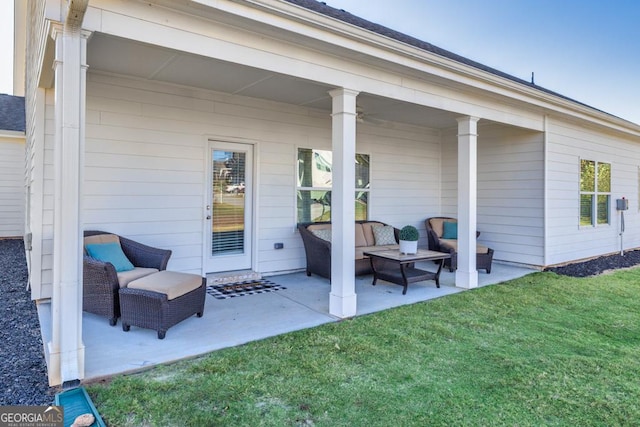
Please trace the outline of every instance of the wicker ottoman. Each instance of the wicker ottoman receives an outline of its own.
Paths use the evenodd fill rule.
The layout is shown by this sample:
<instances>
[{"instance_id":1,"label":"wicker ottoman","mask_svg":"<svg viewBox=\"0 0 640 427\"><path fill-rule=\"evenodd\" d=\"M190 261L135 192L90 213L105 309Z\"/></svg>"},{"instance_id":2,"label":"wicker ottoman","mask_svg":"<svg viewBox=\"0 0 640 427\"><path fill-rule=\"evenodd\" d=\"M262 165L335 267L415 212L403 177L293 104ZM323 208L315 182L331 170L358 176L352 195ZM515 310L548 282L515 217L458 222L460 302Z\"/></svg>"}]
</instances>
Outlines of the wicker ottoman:
<instances>
[{"instance_id":1,"label":"wicker ottoman","mask_svg":"<svg viewBox=\"0 0 640 427\"><path fill-rule=\"evenodd\" d=\"M156 330L159 339L163 339L167 331L170 327L195 314L199 317L203 315L206 292L206 279L198 275L169 271L164 270L139 279L129 283L127 287L119 290L120 306L123 331L130 331L130 326L134 326Z\"/></svg>"}]
</instances>

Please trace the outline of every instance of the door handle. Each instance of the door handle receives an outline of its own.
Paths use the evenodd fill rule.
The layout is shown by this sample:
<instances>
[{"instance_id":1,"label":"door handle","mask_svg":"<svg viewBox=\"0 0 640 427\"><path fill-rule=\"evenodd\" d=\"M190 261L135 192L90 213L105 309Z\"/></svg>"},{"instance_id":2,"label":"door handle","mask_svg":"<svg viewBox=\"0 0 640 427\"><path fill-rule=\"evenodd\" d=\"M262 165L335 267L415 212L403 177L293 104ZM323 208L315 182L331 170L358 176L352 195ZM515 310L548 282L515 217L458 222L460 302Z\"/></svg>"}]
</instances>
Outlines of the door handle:
<instances>
[{"instance_id":1,"label":"door handle","mask_svg":"<svg viewBox=\"0 0 640 427\"><path fill-rule=\"evenodd\" d=\"M211 219L211 215L207 215L206 219L209 220Z\"/></svg>"}]
</instances>

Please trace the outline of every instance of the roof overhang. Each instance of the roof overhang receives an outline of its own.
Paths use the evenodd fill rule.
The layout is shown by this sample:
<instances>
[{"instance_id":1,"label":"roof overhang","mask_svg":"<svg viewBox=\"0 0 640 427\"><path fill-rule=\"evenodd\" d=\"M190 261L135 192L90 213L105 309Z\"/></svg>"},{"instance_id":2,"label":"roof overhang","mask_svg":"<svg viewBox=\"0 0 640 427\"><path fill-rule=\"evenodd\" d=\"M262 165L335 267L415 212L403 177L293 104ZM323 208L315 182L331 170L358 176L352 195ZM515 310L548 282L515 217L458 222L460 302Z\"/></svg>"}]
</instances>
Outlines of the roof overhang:
<instances>
[{"instance_id":1,"label":"roof overhang","mask_svg":"<svg viewBox=\"0 0 640 427\"><path fill-rule=\"evenodd\" d=\"M304 37L311 38L334 44L348 50L359 57L369 56L396 66L400 65L407 70L438 77L459 84L509 98L552 113L557 113L633 135L640 136L640 125L580 103L549 92L543 89L530 86L415 47L402 42L337 19L282 0L245 0L255 8L269 13L262 16L263 22L297 34ZM195 0L194 3L214 7L220 7L219 2L212 0ZM282 18L300 24L296 26L283 25ZM231 13L236 3L227 6L227 10Z\"/></svg>"},{"instance_id":2,"label":"roof overhang","mask_svg":"<svg viewBox=\"0 0 640 427\"><path fill-rule=\"evenodd\" d=\"M195 0L183 2L156 0L116 3L103 0L91 0L84 27L96 32L89 43L88 62L92 72L122 73L145 79L158 80L178 59L193 62L208 59L212 71L234 66L238 76L247 75L247 83L227 92L318 108L326 110L329 106L327 91L338 85L361 91L358 102L375 104L387 114L386 120L395 120L441 128L455 125L455 117L461 115L477 115L485 119L542 131L545 115L556 116L636 137L640 135L640 126L572 100L471 66L283 0L247 0L239 1ZM190 22L197 24L210 38L201 37L203 42L218 40L216 32L222 27L246 32L258 42L253 52L262 52L261 39L284 44L292 48L305 48L305 54L317 53L335 61L327 66L339 71L343 64L355 64L369 70L379 70L395 80L388 80L385 91L369 91L365 88L349 87L350 82L357 85L362 81L355 75L342 79L323 79L322 73L296 74L283 69L261 68L250 61L242 63L235 57L224 58L227 62L207 56L215 47L199 48L195 43L179 46L171 41L174 34L188 34L195 42L197 30L189 27ZM166 62L147 64L155 70L136 73L117 69L115 64L109 64L96 49L99 43L106 46L108 40L129 42L132 49L146 46L146 53L164 50L158 57ZM493 104L477 113L458 100L442 102L444 92L451 94L464 94L472 102L490 100ZM302 96L297 99L281 99L277 89L285 84L293 84ZM185 81L183 76L174 81L162 81L226 92L224 88L208 87L200 82ZM153 24L162 35L153 39L147 36ZM41 84L52 81L50 74L43 66ZM126 22L134 24L129 26L122 24L130 12L139 17ZM501 106L503 114L493 114L492 108L495 104ZM115 30L113 16L122 18L119 29ZM97 12L103 9L110 11L109 20ZM44 54L51 58L51 46L48 42ZM265 95L269 84L273 85L267 96L260 96L260 88ZM285 60L299 59L292 52L289 57L281 56ZM420 117L430 117L431 121L420 121ZM369 79L368 88L372 88L374 79ZM110 20L110 28L106 30L105 23ZM411 118L410 109L416 111ZM527 116L521 121L522 112ZM432 97L426 101L425 94Z\"/></svg>"}]
</instances>

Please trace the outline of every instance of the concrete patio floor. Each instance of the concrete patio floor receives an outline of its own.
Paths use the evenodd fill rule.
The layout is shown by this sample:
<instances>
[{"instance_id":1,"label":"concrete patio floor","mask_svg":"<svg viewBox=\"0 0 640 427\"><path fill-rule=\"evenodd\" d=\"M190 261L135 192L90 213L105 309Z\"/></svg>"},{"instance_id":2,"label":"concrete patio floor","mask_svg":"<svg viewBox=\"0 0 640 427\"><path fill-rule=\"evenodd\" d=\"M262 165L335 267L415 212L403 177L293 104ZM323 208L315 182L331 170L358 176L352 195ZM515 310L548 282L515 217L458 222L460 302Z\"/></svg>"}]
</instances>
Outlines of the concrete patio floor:
<instances>
[{"instance_id":1,"label":"concrete patio floor","mask_svg":"<svg viewBox=\"0 0 640 427\"><path fill-rule=\"evenodd\" d=\"M131 326L130 332L123 332L120 319L115 327L109 326L107 319L88 313L83 313L83 339L85 347L85 381L136 371L152 366L201 355L217 350L340 320L329 314L329 300L330 284L328 280L317 276L307 277L304 272L272 276L266 278L287 288L279 291L219 300L207 295L203 318L192 316L169 329L164 340L159 340L155 331ZM383 281L372 287L372 276L356 277L357 315L363 315L403 305L411 304L465 291L455 287L455 274L443 269L439 289L430 281L410 284L406 295L402 295L402 287ZM520 277L535 271L528 268L494 262L491 274L479 271L479 286L485 286ZM51 324L51 305L46 302L37 305L44 343L50 342ZM417 263L419 268L435 271L437 267L432 263Z\"/></svg>"}]
</instances>

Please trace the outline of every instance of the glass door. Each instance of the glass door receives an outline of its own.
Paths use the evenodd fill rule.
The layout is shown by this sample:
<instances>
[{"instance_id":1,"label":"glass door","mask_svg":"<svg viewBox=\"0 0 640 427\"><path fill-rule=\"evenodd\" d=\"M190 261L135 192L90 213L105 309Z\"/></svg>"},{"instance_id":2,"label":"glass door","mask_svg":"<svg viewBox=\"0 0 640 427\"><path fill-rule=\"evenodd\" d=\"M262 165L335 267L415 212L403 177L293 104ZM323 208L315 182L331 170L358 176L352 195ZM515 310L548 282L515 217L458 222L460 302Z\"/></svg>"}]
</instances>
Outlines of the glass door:
<instances>
[{"instance_id":1,"label":"glass door","mask_svg":"<svg viewBox=\"0 0 640 427\"><path fill-rule=\"evenodd\" d=\"M210 143L210 203L207 207L207 240L206 272L214 272L251 269L252 239L252 146L244 144L214 142Z\"/></svg>"}]
</instances>

